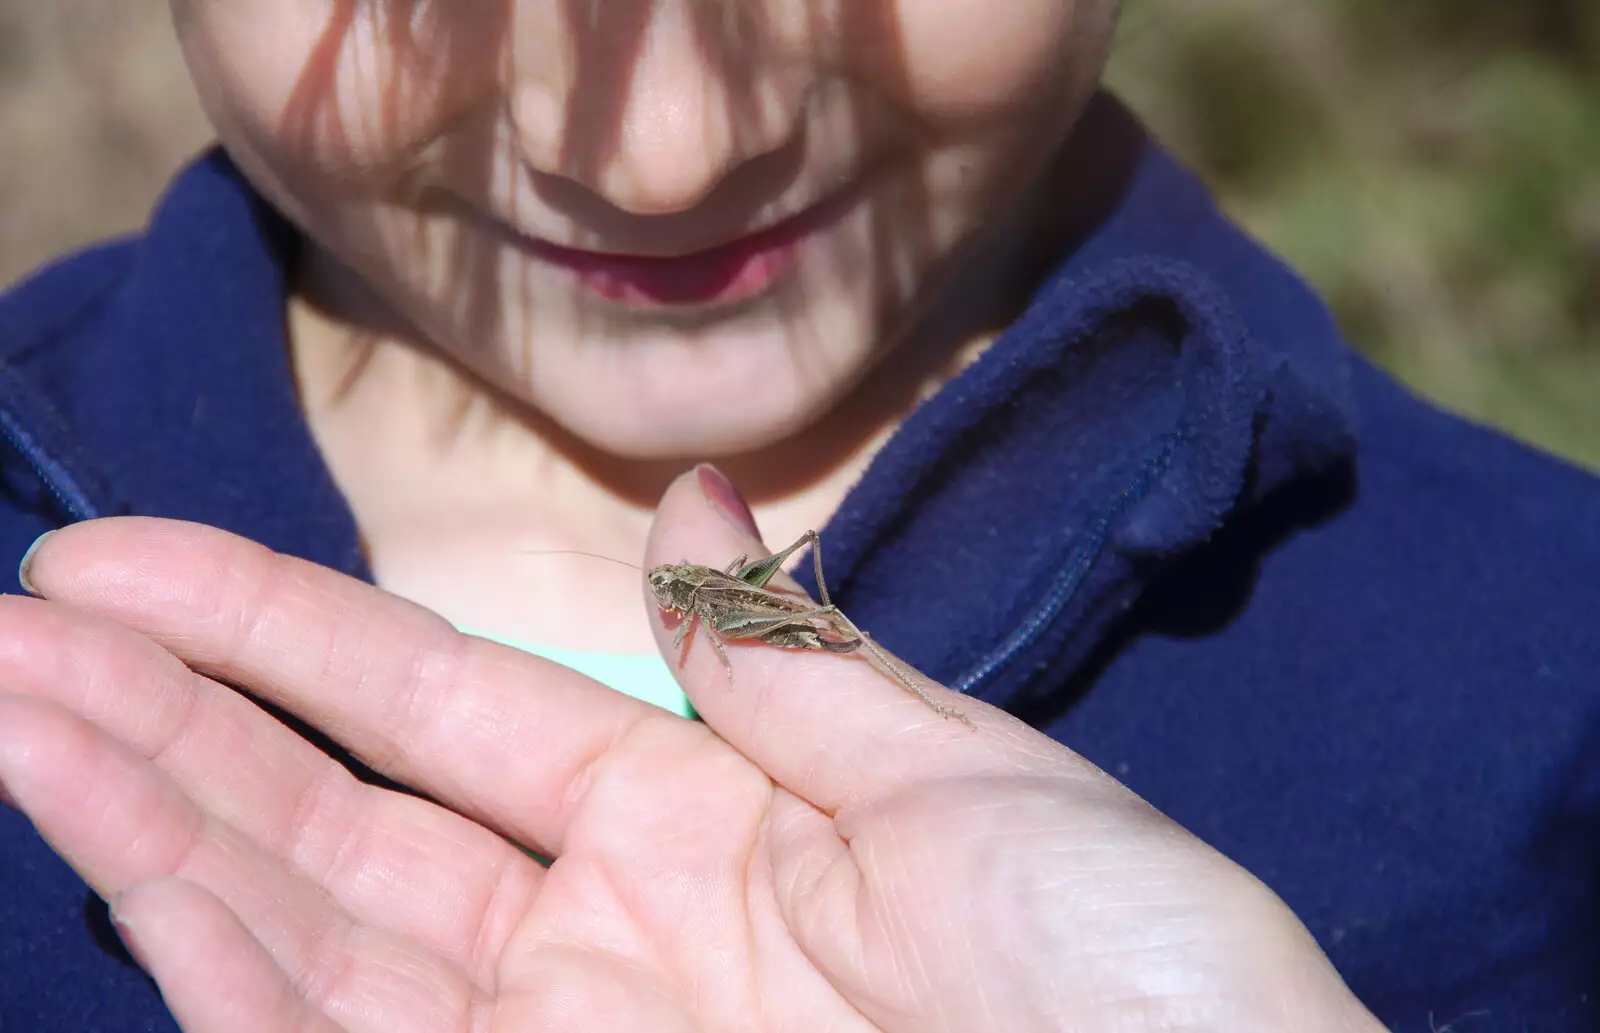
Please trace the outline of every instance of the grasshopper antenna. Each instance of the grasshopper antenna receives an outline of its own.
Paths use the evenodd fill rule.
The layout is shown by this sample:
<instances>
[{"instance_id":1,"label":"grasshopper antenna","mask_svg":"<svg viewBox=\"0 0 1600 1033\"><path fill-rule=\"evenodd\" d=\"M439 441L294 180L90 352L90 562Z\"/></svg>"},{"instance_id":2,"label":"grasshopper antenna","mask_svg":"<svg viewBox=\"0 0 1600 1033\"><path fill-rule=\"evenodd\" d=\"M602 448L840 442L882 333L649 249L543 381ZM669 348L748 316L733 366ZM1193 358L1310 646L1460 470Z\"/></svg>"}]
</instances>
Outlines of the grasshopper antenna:
<instances>
[{"instance_id":1,"label":"grasshopper antenna","mask_svg":"<svg viewBox=\"0 0 1600 1033\"><path fill-rule=\"evenodd\" d=\"M635 571L642 572L643 568L638 565L613 557L581 550L566 549L548 550L525 550L516 550L516 555L533 556L560 556L564 555L579 556L605 561L626 567Z\"/></svg>"}]
</instances>

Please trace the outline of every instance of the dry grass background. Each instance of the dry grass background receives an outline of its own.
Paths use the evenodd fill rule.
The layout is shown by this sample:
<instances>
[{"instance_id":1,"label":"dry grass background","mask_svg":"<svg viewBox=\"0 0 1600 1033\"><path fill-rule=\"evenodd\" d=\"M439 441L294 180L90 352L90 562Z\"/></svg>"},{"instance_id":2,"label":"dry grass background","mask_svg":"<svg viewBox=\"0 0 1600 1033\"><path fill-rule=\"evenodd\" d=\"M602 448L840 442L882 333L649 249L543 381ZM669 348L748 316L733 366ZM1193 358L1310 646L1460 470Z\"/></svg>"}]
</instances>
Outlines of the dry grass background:
<instances>
[{"instance_id":1,"label":"dry grass background","mask_svg":"<svg viewBox=\"0 0 1600 1033\"><path fill-rule=\"evenodd\" d=\"M1399 6L1384 0L1206 0L1126 0L1126 16L1109 78L1165 140L1208 179L1231 212L1299 268L1329 297L1353 341L1434 399L1600 469L1600 5L1588 0L1412 0ZM55 255L139 226L173 170L208 141L208 132L171 37L164 0L0 0L0 285Z\"/></svg>"},{"instance_id":2,"label":"dry grass background","mask_svg":"<svg viewBox=\"0 0 1600 1033\"><path fill-rule=\"evenodd\" d=\"M0 284L11 282L48 258L102 237L138 228L171 173L207 141L209 133L172 38L165 0L0 0Z\"/></svg>"}]
</instances>

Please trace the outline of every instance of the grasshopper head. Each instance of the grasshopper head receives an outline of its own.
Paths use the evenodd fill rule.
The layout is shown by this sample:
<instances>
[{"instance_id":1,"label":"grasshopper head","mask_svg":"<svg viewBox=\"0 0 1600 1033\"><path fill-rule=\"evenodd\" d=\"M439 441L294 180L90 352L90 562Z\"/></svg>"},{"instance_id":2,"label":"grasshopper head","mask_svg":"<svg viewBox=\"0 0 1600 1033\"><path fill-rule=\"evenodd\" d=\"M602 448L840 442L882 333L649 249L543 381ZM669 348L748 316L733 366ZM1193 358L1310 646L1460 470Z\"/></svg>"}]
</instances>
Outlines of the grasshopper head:
<instances>
[{"instance_id":1,"label":"grasshopper head","mask_svg":"<svg viewBox=\"0 0 1600 1033\"><path fill-rule=\"evenodd\" d=\"M693 588L688 577L688 564L673 565L668 564L653 568L648 575L650 587L657 604L661 609L672 612L684 612L688 607L690 594Z\"/></svg>"}]
</instances>

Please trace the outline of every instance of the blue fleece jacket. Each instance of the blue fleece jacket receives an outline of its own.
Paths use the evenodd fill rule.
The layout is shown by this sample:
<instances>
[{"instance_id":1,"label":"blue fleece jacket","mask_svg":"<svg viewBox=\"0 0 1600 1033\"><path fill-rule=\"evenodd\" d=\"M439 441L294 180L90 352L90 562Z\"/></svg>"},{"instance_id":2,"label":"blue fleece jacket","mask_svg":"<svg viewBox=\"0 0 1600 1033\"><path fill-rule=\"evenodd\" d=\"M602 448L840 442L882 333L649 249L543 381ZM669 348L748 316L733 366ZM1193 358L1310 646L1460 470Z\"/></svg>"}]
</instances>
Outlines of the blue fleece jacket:
<instances>
[{"instance_id":1,"label":"blue fleece jacket","mask_svg":"<svg viewBox=\"0 0 1600 1033\"><path fill-rule=\"evenodd\" d=\"M909 417L825 530L832 592L859 623L926 673L1010 709L1083 754L1273 887L1308 925L1352 987L1396 1032L1554 1033L1597 1029L1600 935L1600 480L1423 404L1346 348L1319 300L1217 212L1202 189L1112 103L1102 98L1074 144L1094 169L1091 213L1022 318L974 365ZM38 533L71 520L131 512L206 521L365 579L356 526L298 411L284 347L285 276L299 238L215 152L179 177L145 233L50 267L0 300L0 552L16 559ZM171 1030L157 994L117 946L102 906L14 812L0 812L0 1031Z\"/></svg>"}]
</instances>

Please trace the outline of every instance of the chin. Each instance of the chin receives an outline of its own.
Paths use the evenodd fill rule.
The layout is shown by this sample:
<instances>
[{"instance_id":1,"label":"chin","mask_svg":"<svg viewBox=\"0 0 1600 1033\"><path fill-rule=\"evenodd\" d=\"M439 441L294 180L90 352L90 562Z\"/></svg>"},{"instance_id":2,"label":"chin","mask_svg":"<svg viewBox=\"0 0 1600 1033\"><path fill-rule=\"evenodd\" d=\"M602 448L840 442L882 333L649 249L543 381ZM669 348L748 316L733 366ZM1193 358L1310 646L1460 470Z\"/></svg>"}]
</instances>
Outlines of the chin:
<instances>
[{"instance_id":1,"label":"chin","mask_svg":"<svg viewBox=\"0 0 1600 1033\"><path fill-rule=\"evenodd\" d=\"M783 408L744 403L737 406L716 405L690 399L666 417L657 416L654 406L645 405L586 408L583 412L566 413L550 407L545 413L590 448L625 460L697 462L753 454L791 437L820 420L837 400L833 396L812 399L790 398Z\"/></svg>"},{"instance_id":2,"label":"chin","mask_svg":"<svg viewBox=\"0 0 1600 1033\"><path fill-rule=\"evenodd\" d=\"M629 337L621 335L548 357L545 375L533 380L522 395L527 404L589 447L619 458L654 461L720 459L757 453L823 423L877 360L868 331L854 319L824 318L814 330L817 341L797 344L784 325L768 315L751 313L753 318L733 320L710 333L690 334L656 329Z\"/></svg>"}]
</instances>

